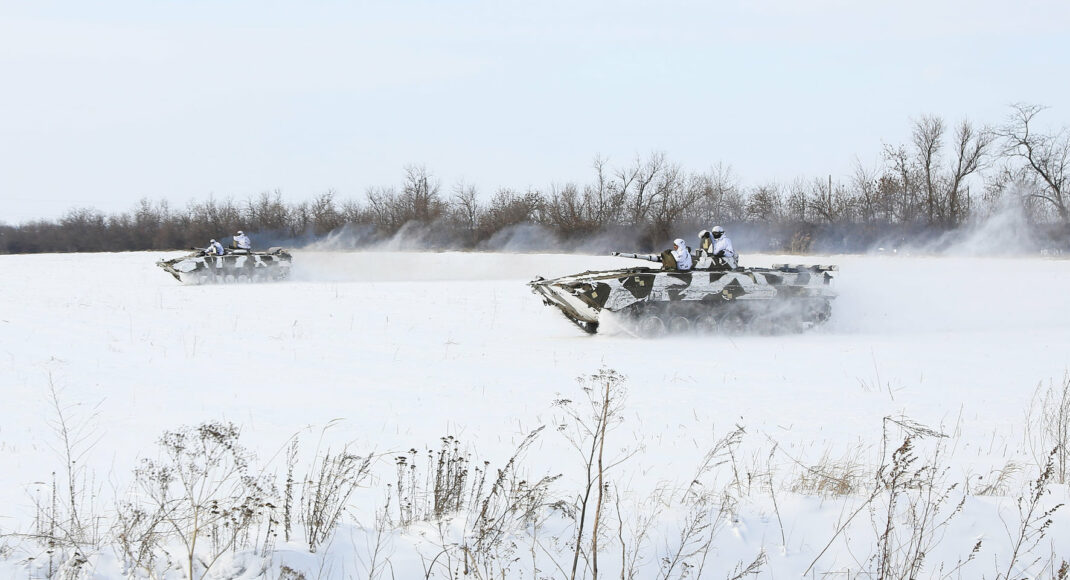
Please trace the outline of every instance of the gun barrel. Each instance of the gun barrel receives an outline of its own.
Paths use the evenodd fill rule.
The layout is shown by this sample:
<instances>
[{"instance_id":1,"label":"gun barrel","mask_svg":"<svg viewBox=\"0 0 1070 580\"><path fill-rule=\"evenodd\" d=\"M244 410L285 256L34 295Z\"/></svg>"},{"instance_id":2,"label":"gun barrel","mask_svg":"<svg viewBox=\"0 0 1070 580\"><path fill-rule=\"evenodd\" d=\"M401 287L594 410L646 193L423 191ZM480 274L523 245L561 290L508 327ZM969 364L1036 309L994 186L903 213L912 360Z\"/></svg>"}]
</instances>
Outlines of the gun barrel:
<instances>
[{"instance_id":1,"label":"gun barrel","mask_svg":"<svg viewBox=\"0 0 1070 580\"><path fill-rule=\"evenodd\" d=\"M644 260L652 262L661 262L661 257L657 255L641 254L632 253L614 252L613 255L626 258L631 258Z\"/></svg>"}]
</instances>

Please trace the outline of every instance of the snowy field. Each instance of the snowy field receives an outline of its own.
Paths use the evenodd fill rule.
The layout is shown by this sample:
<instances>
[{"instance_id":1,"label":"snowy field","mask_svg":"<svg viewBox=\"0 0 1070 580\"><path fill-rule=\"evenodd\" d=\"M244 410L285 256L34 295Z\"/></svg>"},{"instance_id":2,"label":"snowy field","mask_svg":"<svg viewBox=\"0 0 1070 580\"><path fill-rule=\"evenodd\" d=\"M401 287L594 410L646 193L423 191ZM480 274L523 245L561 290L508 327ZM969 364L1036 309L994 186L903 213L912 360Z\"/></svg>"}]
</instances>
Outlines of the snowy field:
<instances>
[{"instance_id":1,"label":"snowy field","mask_svg":"<svg viewBox=\"0 0 1070 580\"><path fill-rule=\"evenodd\" d=\"M443 436L455 436L473 459L501 468L529 432L548 424L522 459L522 472L532 479L563 473L553 487L571 501L583 486L583 459L555 427L566 421L557 399L586 400L577 378L611 368L625 377L620 420L606 435L606 454L633 453L605 476L619 501L606 504L614 521L658 513L652 533L634 541L636 578L681 577L681 568L664 570L684 519L668 499L656 509L655 490L688 488L710 448L738 426L745 428L737 447L706 474L734 496L731 508L718 507L704 559L689 573L724 579L758 558L761 578L852 577L873 568L884 524L879 501L866 505L877 467L904 440L903 428L882 418L915 423L950 436L918 438L919 465L941 444L941 482L959 483L941 516L951 515L964 489L978 490L1011 463L994 494L970 494L928 552L919 577L944 577L982 541L976 555L950 577L995 578L1009 564L1020 520L1016 501L1036 478L1046 453L1035 396L1050 386L1060 388L1070 363L1070 260L864 256L745 256L746 264L833 263L840 266L832 321L818 330L787 336L680 336L641 340L606 324L598 335L588 336L530 293L525 281L634 263L625 259L582 255L295 252L293 279L282 284L182 286L153 264L168 253L0 256L0 388L5 396L0 415L0 578L46 577L46 549L33 539L35 513L49 500L54 471L63 482L65 463L56 402L78 439L78 465L100 516L107 520L142 457L158 457L156 441L164 431L215 419L240 425L242 443L257 453L256 468L284 478L284 451L295 434L310 458L318 446L376 455L370 476L354 495L335 540L317 554L280 539L259 569L229 554L209 571L210 577L321 577L446 578L463 566L443 545L460 540L425 522L389 532L389 567L374 568L367 543L396 471L395 456L438 449ZM547 519L546 551L523 546L507 577L568 577L573 560L561 517ZM1063 508L1015 573L1040 577L1070 557L1070 509ZM798 483L822 460L859 465L858 488L844 495L819 493ZM105 540L80 569L81 577L135 576ZM620 578L622 557L615 527L607 527L601 573ZM1043 508L1070 500L1066 485L1051 484ZM577 577L591 577L590 554L585 553ZM183 578L178 566L162 576Z\"/></svg>"}]
</instances>

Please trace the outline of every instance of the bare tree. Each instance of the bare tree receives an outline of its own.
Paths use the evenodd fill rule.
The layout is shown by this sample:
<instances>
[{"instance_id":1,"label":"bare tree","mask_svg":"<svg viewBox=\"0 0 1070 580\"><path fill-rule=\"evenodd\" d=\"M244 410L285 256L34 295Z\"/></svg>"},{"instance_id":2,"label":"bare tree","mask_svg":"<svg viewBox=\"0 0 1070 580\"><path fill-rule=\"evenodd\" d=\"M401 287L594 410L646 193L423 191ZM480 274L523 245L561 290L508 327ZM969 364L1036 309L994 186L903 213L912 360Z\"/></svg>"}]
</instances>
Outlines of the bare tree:
<instances>
[{"instance_id":1,"label":"bare tree","mask_svg":"<svg viewBox=\"0 0 1070 580\"><path fill-rule=\"evenodd\" d=\"M889 209L898 223L911 224L921 221L921 205L919 197L921 179L920 172L912 156L904 146L892 147L886 145L884 151L885 162L887 166L887 173L881 178L880 185L881 197L888 200Z\"/></svg>"},{"instance_id":2,"label":"bare tree","mask_svg":"<svg viewBox=\"0 0 1070 580\"><path fill-rule=\"evenodd\" d=\"M91 208L70 209L60 220L59 225L64 235L60 237L65 241L59 244L58 249L54 246L44 251L85 251L89 249L93 239L105 235L108 229L108 223L103 213Z\"/></svg>"},{"instance_id":3,"label":"bare tree","mask_svg":"<svg viewBox=\"0 0 1070 580\"><path fill-rule=\"evenodd\" d=\"M476 244L476 233L479 226L479 218L483 210L478 198L478 192L474 185L466 184L463 180L456 183L453 188L453 198L452 207L455 218L464 232L466 244L470 246Z\"/></svg>"},{"instance_id":4,"label":"bare tree","mask_svg":"<svg viewBox=\"0 0 1070 580\"><path fill-rule=\"evenodd\" d=\"M398 195L395 189L390 187L372 187L367 190L366 194L368 202L368 211L373 224L381 229L393 232L403 224L398 222L400 218L396 214L397 199Z\"/></svg>"},{"instance_id":5,"label":"bare tree","mask_svg":"<svg viewBox=\"0 0 1070 580\"><path fill-rule=\"evenodd\" d=\"M854 172L851 179L851 187L854 193L855 203L859 219L864 222L870 222L881 219L888 220L891 216L885 213L887 207L882 198L882 191L879 185L879 181L874 170L868 169L862 165L861 161L856 160Z\"/></svg>"},{"instance_id":6,"label":"bare tree","mask_svg":"<svg viewBox=\"0 0 1070 580\"><path fill-rule=\"evenodd\" d=\"M657 152L651 155L649 159L644 162L637 156L632 167L618 171L617 176L619 182L616 189L626 195L630 213L629 220L632 225L643 225L647 219L656 194L651 191L652 184L666 168L667 164L664 153Z\"/></svg>"},{"instance_id":7,"label":"bare tree","mask_svg":"<svg viewBox=\"0 0 1070 580\"><path fill-rule=\"evenodd\" d=\"M780 219L782 212L782 198L779 185L773 182L755 188L751 193L746 208L748 219L758 222L772 222Z\"/></svg>"},{"instance_id":8,"label":"bare tree","mask_svg":"<svg viewBox=\"0 0 1070 580\"><path fill-rule=\"evenodd\" d=\"M313 231L318 235L326 234L340 227L344 224L344 220L341 214L336 207L334 201L336 193L333 189L328 191L316 197L310 204L309 209L311 216L313 227Z\"/></svg>"},{"instance_id":9,"label":"bare tree","mask_svg":"<svg viewBox=\"0 0 1070 580\"><path fill-rule=\"evenodd\" d=\"M586 206L584 199L576 185L572 183L568 183L561 186L551 186L550 195L546 208L546 222L566 238L590 231L597 227Z\"/></svg>"},{"instance_id":10,"label":"bare tree","mask_svg":"<svg viewBox=\"0 0 1070 580\"><path fill-rule=\"evenodd\" d=\"M743 220L745 205L737 176L733 172L730 166L719 163L703 176L703 186L702 195L696 213L703 223L738 221Z\"/></svg>"},{"instance_id":11,"label":"bare tree","mask_svg":"<svg viewBox=\"0 0 1070 580\"><path fill-rule=\"evenodd\" d=\"M289 211L283 203L281 191L275 189L274 193L262 192L254 199L247 200L247 228L256 231L276 231L281 232L286 229L289 219Z\"/></svg>"},{"instance_id":12,"label":"bare tree","mask_svg":"<svg viewBox=\"0 0 1070 580\"><path fill-rule=\"evenodd\" d=\"M987 129L976 129L967 121L963 121L956 129L954 140L954 158L950 165L944 166L945 128L944 120L935 116L926 115L915 121L912 132L911 149L885 147L885 157L889 170L877 191L881 195L893 195L897 197L897 216L900 222L909 223L921 218L929 225L941 224L954 226L963 222L969 213L970 201L965 184L966 179L982 167L992 140L992 133Z\"/></svg>"},{"instance_id":13,"label":"bare tree","mask_svg":"<svg viewBox=\"0 0 1070 580\"><path fill-rule=\"evenodd\" d=\"M1070 225L1070 194L1067 190L1068 177L1070 173L1070 133L1065 129L1053 134L1036 132L1034 119L1045 107L1020 103L1014 105L1010 121L997 133L1003 140L1005 154L1023 160L1025 165L1021 168L1021 176L1028 176L1034 190L1029 196L1051 204L1062 222Z\"/></svg>"},{"instance_id":14,"label":"bare tree","mask_svg":"<svg viewBox=\"0 0 1070 580\"><path fill-rule=\"evenodd\" d=\"M942 202L938 193L939 185L938 164L943 143L944 123L939 117L925 115L915 122L912 134L912 141L920 168L924 186L927 214L927 221L931 224L936 222Z\"/></svg>"},{"instance_id":15,"label":"bare tree","mask_svg":"<svg viewBox=\"0 0 1070 580\"><path fill-rule=\"evenodd\" d=\"M522 195L505 188L498 190L481 216L480 237L489 238L495 233L507 227L524 223L535 223L545 201L538 192L530 191Z\"/></svg>"},{"instance_id":16,"label":"bare tree","mask_svg":"<svg viewBox=\"0 0 1070 580\"><path fill-rule=\"evenodd\" d=\"M441 216L445 208L444 204L439 196L440 185L425 167L410 165L405 168L405 179L401 198L405 205L410 220L429 223Z\"/></svg>"},{"instance_id":17,"label":"bare tree","mask_svg":"<svg viewBox=\"0 0 1070 580\"><path fill-rule=\"evenodd\" d=\"M650 224L651 232L655 239L670 239L676 236L672 229L691 215L695 205L704 193L704 179L700 176L686 174L675 164L667 166L655 183L656 201L652 209Z\"/></svg>"},{"instance_id":18,"label":"bare tree","mask_svg":"<svg viewBox=\"0 0 1070 580\"><path fill-rule=\"evenodd\" d=\"M955 137L956 151L955 164L952 170L948 181L946 197L948 201L948 223L955 226L963 221L969 209L969 196L963 193L963 182L972 174L980 169L994 136L991 131L987 129L976 130L969 122L964 120L957 128Z\"/></svg>"},{"instance_id":19,"label":"bare tree","mask_svg":"<svg viewBox=\"0 0 1070 580\"><path fill-rule=\"evenodd\" d=\"M805 183L802 179L798 179L793 182L789 188L787 196L784 201L784 216L789 222L803 223L807 222L810 212Z\"/></svg>"},{"instance_id":20,"label":"bare tree","mask_svg":"<svg viewBox=\"0 0 1070 580\"><path fill-rule=\"evenodd\" d=\"M367 213L364 207L358 201L350 199L346 199L342 203L340 210L341 217L344 223L348 224L367 223Z\"/></svg>"},{"instance_id":21,"label":"bare tree","mask_svg":"<svg viewBox=\"0 0 1070 580\"><path fill-rule=\"evenodd\" d=\"M624 214L626 198L626 192L622 191L609 175L608 160L598 155L591 164L596 173L596 182L583 188L583 204L588 220L598 229L620 222L620 217Z\"/></svg>"},{"instance_id":22,"label":"bare tree","mask_svg":"<svg viewBox=\"0 0 1070 580\"><path fill-rule=\"evenodd\" d=\"M834 188L830 178L826 180L819 178L812 181L809 206L813 216L829 224L845 221L850 218L851 210L851 200L844 188Z\"/></svg>"}]
</instances>

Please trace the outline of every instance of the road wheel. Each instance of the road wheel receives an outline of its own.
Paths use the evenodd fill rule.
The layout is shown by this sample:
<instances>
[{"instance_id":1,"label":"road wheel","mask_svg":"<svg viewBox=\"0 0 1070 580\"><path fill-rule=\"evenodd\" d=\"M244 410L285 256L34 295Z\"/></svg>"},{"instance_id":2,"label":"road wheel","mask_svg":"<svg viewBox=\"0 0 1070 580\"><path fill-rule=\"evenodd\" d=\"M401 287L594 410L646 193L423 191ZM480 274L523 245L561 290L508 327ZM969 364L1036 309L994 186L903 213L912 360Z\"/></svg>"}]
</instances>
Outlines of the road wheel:
<instances>
[{"instance_id":1,"label":"road wheel","mask_svg":"<svg viewBox=\"0 0 1070 580\"><path fill-rule=\"evenodd\" d=\"M656 338L662 336L666 333L666 324L661 318L655 315L648 315L640 319L638 330L639 335L644 338Z\"/></svg>"},{"instance_id":2,"label":"road wheel","mask_svg":"<svg viewBox=\"0 0 1070 580\"><path fill-rule=\"evenodd\" d=\"M748 330L756 334L766 336L778 334L783 332L783 319L772 314L766 313L753 318L747 325Z\"/></svg>"},{"instance_id":3,"label":"road wheel","mask_svg":"<svg viewBox=\"0 0 1070 580\"><path fill-rule=\"evenodd\" d=\"M720 320L720 330L726 334L742 334L747 328L747 323L746 318L742 312L732 310L724 315Z\"/></svg>"},{"instance_id":4,"label":"road wheel","mask_svg":"<svg viewBox=\"0 0 1070 580\"><path fill-rule=\"evenodd\" d=\"M704 314L695 321L695 329L702 333L708 334L717 332L719 327L717 317L712 314Z\"/></svg>"},{"instance_id":5,"label":"road wheel","mask_svg":"<svg viewBox=\"0 0 1070 580\"><path fill-rule=\"evenodd\" d=\"M679 334L686 333L691 330L692 324L688 318L681 316L673 316L669 322L669 331L674 334Z\"/></svg>"},{"instance_id":6,"label":"road wheel","mask_svg":"<svg viewBox=\"0 0 1070 580\"><path fill-rule=\"evenodd\" d=\"M831 316L831 304L827 301L822 301L816 305L813 310L812 320L814 320L814 325L826 322Z\"/></svg>"}]
</instances>

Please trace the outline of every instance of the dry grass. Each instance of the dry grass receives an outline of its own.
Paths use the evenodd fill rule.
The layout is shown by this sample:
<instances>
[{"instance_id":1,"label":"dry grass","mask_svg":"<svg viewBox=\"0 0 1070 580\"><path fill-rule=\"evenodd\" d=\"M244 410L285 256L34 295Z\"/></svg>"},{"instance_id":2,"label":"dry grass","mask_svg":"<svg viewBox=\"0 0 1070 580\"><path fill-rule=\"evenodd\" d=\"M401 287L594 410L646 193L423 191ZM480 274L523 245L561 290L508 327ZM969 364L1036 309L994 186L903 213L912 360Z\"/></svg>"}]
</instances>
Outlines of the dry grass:
<instances>
[{"instance_id":1,"label":"dry grass","mask_svg":"<svg viewBox=\"0 0 1070 580\"><path fill-rule=\"evenodd\" d=\"M792 480L790 489L793 493L826 497L854 495L862 491L867 476L865 468L857 453L848 454L835 459L827 449L818 461L812 465L801 465L801 468Z\"/></svg>"}]
</instances>

